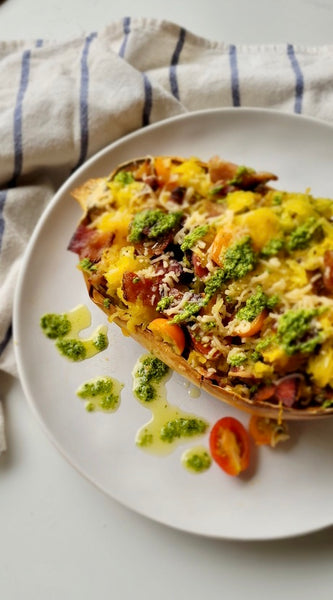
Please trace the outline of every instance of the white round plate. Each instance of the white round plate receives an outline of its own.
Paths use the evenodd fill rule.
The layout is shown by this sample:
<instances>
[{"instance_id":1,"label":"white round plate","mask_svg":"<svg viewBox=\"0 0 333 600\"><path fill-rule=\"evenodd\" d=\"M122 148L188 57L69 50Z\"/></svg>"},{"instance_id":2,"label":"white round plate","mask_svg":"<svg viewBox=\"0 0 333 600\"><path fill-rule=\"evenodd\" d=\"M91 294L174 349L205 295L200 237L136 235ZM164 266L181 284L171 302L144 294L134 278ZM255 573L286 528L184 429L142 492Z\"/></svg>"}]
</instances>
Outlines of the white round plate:
<instances>
[{"instance_id":1,"label":"white round plate","mask_svg":"<svg viewBox=\"0 0 333 600\"><path fill-rule=\"evenodd\" d=\"M259 109L222 109L187 114L162 122L130 135L102 151L91 159L62 186L38 224L26 253L15 299L14 318L14 338L21 381L30 405L53 442L74 467L108 495L130 508L152 519L185 531L220 538L249 540L282 538L317 530L333 523L333 480L331 470L333 450L333 420L325 420L291 424L291 441L278 448L254 448L252 469L243 477L233 478L227 475L215 464L205 473L194 475L186 471L179 460L184 449L197 444L193 439L166 457L154 457L137 448L134 441L136 432L150 417L150 412L136 401L132 393L131 371L142 350L135 342L122 336L116 325L108 325L110 342L109 348L98 356L78 364L69 363L57 353L53 343L41 333L39 322L45 312L66 312L82 302L91 309L93 327L106 322L104 314L91 304L80 272L76 269L77 257L65 249L80 217L80 210L69 191L91 177L105 176L122 161L149 154L194 155L204 159L216 154L234 162L277 173L279 177L277 188L303 192L309 186L314 195L333 196L331 181L333 158L333 128L316 120ZM124 383L121 405L116 414L88 413L75 393L78 386L91 377L109 374ZM198 398L192 398L181 377L174 373L167 386L169 402L206 419L212 424L222 416L234 415L247 425L250 417L233 409L204 393ZM207 437L198 441L208 445Z\"/></svg>"}]
</instances>

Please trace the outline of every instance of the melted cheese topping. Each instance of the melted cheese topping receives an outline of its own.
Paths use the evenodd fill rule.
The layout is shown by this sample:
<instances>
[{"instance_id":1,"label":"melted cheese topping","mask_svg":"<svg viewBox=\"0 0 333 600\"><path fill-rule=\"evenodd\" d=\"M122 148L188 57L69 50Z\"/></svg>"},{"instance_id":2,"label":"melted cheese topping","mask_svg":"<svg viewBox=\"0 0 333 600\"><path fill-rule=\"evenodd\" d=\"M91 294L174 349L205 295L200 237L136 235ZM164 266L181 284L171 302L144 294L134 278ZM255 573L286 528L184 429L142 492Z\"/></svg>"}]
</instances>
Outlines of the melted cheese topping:
<instances>
[{"instance_id":1,"label":"melted cheese topping","mask_svg":"<svg viewBox=\"0 0 333 600\"><path fill-rule=\"evenodd\" d=\"M106 182L103 189L104 212L99 202L99 213L91 225L101 232L111 233L112 243L104 251L96 267L106 280L106 292L117 304L117 314L127 321L129 332L138 326L144 327L160 314L157 305L158 299L171 297L170 304L162 310L165 317L171 319L181 317L177 322L192 336L193 343L188 349L188 363L206 376L216 374L222 384L236 377L234 389L240 385L247 396L251 378L256 382L269 382L298 369L307 374L311 385L322 387L333 386L333 298L329 290L316 294L316 286L322 282L325 274L325 254L333 249L333 203L325 198L314 199L310 193L290 193L256 185L253 189L239 189L235 184L227 185L211 180L209 170L195 158L180 162L167 158L154 171L154 158L139 167L140 179L125 184L115 180ZM131 224L136 213L149 210L182 211L182 218L167 248L156 255L151 249L153 243L143 230L141 248L128 243ZM278 333L282 314L313 310L314 316L300 343L318 339L316 351L302 357L298 364L286 343ZM267 301L260 330L251 333L251 323L237 319L237 312L244 307L260 287ZM227 276L223 271L230 254L245 238L249 239L256 262L236 277L229 268ZM152 293L148 303L139 295L135 302L127 300L123 288L123 278L126 273L135 273L139 279L149 281ZM193 245L181 253L180 248L186 238L203 225L208 227L203 237L193 235ZM221 281L211 298L206 299L206 284L220 273ZM201 297L201 308L182 320L182 314ZM172 260L180 265L180 272L170 267ZM228 232L225 238L218 234ZM261 340L267 344L260 348Z\"/></svg>"}]
</instances>

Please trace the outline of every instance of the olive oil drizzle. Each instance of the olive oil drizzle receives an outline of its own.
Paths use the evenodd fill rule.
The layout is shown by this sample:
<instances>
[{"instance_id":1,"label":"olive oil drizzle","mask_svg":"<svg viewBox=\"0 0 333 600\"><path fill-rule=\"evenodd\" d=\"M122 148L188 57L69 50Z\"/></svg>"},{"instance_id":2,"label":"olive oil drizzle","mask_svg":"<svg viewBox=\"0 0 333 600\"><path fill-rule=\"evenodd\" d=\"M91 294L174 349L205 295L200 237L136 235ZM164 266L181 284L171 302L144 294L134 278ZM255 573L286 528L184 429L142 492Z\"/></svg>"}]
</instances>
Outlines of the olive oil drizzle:
<instances>
[{"instance_id":1,"label":"olive oil drizzle","mask_svg":"<svg viewBox=\"0 0 333 600\"><path fill-rule=\"evenodd\" d=\"M197 474L204 472L210 468L212 461L209 451L203 446L195 446L184 451L181 457L181 462L185 469L192 473Z\"/></svg>"},{"instance_id":2,"label":"olive oil drizzle","mask_svg":"<svg viewBox=\"0 0 333 600\"><path fill-rule=\"evenodd\" d=\"M79 333L91 326L91 314L88 308L84 305L78 305L78 306L64 314L51 313L44 315L41 319L41 327L45 335L55 341L55 345L59 353L66 358L72 361L77 362L90 358L107 348L108 344L107 330L107 326L101 325L96 328L89 337L82 338Z\"/></svg>"},{"instance_id":3,"label":"olive oil drizzle","mask_svg":"<svg viewBox=\"0 0 333 600\"><path fill-rule=\"evenodd\" d=\"M154 389L154 397L151 399L144 399L141 394L138 396L137 390L141 389L142 379L139 374L142 369L143 361L149 359L150 355L143 355L138 360L132 372L133 380L133 390L135 398L144 406L151 411L152 415L150 421L141 427L137 432L135 441L138 447L154 455L167 455L174 451L176 447L194 437L198 437L204 434L208 426L204 420L197 416L183 411L179 408L169 403L166 397L166 389L165 385L170 375L168 373L159 380L155 382L152 378L149 383Z\"/></svg>"},{"instance_id":4,"label":"olive oil drizzle","mask_svg":"<svg viewBox=\"0 0 333 600\"><path fill-rule=\"evenodd\" d=\"M100 411L108 413L112 413L117 411L120 405L121 399L120 395L124 385L114 378L107 376L95 377L82 384L78 389L76 393L78 397L85 401L85 407L88 412Z\"/></svg>"}]
</instances>

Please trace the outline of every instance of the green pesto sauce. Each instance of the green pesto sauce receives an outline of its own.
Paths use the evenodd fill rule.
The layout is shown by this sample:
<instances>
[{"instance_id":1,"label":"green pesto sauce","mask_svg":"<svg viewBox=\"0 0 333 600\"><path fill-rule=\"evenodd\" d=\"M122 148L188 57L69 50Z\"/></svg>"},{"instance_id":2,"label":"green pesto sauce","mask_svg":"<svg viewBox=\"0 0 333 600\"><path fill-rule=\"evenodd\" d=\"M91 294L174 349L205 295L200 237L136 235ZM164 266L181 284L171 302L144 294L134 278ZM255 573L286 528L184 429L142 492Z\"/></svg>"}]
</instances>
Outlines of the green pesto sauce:
<instances>
[{"instance_id":1,"label":"green pesto sauce","mask_svg":"<svg viewBox=\"0 0 333 600\"><path fill-rule=\"evenodd\" d=\"M261 353L257 352L259 351L254 350L250 355L250 358L252 362L258 362L261 358Z\"/></svg>"},{"instance_id":2,"label":"green pesto sauce","mask_svg":"<svg viewBox=\"0 0 333 600\"><path fill-rule=\"evenodd\" d=\"M202 446L198 446L193 448L187 449L183 454L181 458L182 465L189 471L196 474L201 473L208 470L212 464L212 460L210 455L206 448Z\"/></svg>"},{"instance_id":3,"label":"green pesto sauce","mask_svg":"<svg viewBox=\"0 0 333 600\"><path fill-rule=\"evenodd\" d=\"M242 184L244 176L246 176L255 173L255 170L249 167L242 165L238 166L238 167L234 177L230 180L228 181L229 185L238 185Z\"/></svg>"},{"instance_id":4,"label":"green pesto sauce","mask_svg":"<svg viewBox=\"0 0 333 600\"><path fill-rule=\"evenodd\" d=\"M130 230L129 241L132 243L136 243L144 239L153 240L158 238L168 233L173 229L178 226L183 215L181 211L170 213L165 213L160 210L145 210L136 214L130 226Z\"/></svg>"},{"instance_id":5,"label":"green pesto sauce","mask_svg":"<svg viewBox=\"0 0 333 600\"><path fill-rule=\"evenodd\" d=\"M217 325L215 321L211 320L212 321L206 321L202 323L202 327L203 331L204 331L208 332L213 330L217 328Z\"/></svg>"},{"instance_id":6,"label":"green pesto sauce","mask_svg":"<svg viewBox=\"0 0 333 600\"><path fill-rule=\"evenodd\" d=\"M292 250L306 249L310 244L313 240L320 241L323 237L324 233L321 225L315 217L310 217L305 223L299 226L291 232L289 240L287 246L289 250L294 251Z\"/></svg>"},{"instance_id":7,"label":"green pesto sauce","mask_svg":"<svg viewBox=\"0 0 333 600\"><path fill-rule=\"evenodd\" d=\"M278 206L282 204L283 196L282 194L278 193L276 193L273 197L272 202L273 206Z\"/></svg>"},{"instance_id":8,"label":"green pesto sauce","mask_svg":"<svg viewBox=\"0 0 333 600\"><path fill-rule=\"evenodd\" d=\"M56 344L56 348L57 348L60 354L73 361L80 361L85 359L87 354L87 350L83 342L77 339L65 338L67 339L61 339L57 340Z\"/></svg>"},{"instance_id":9,"label":"green pesto sauce","mask_svg":"<svg viewBox=\"0 0 333 600\"><path fill-rule=\"evenodd\" d=\"M219 184L210 189L208 193L210 196L214 196L219 194L223 189L225 186L221 184ZM220 198L219 201L225 201L225 198Z\"/></svg>"},{"instance_id":10,"label":"green pesto sauce","mask_svg":"<svg viewBox=\"0 0 333 600\"><path fill-rule=\"evenodd\" d=\"M250 236L246 236L228 248L223 258L223 268L217 270L210 278L206 284L204 292L208 300L213 297L216 292L221 288L222 284L229 280L236 280L242 278L249 272L254 269L257 259L257 257L252 246L252 241Z\"/></svg>"},{"instance_id":11,"label":"green pesto sauce","mask_svg":"<svg viewBox=\"0 0 333 600\"><path fill-rule=\"evenodd\" d=\"M257 258L252 246L252 241L249 235L244 237L244 238L227 249L223 261L223 270L225 274L225 279L232 279L236 280L243 277L254 268Z\"/></svg>"},{"instance_id":12,"label":"green pesto sauce","mask_svg":"<svg viewBox=\"0 0 333 600\"><path fill-rule=\"evenodd\" d=\"M174 296L166 296L162 298L161 299L157 304L156 309L158 311L163 311L169 308L172 303L174 299Z\"/></svg>"},{"instance_id":13,"label":"green pesto sauce","mask_svg":"<svg viewBox=\"0 0 333 600\"><path fill-rule=\"evenodd\" d=\"M66 335L70 332L71 328L71 323L66 314L59 314L49 313L42 316L40 321L40 325L44 333L48 338L52 339L56 339L62 337Z\"/></svg>"},{"instance_id":14,"label":"green pesto sauce","mask_svg":"<svg viewBox=\"0 0 333 600\"><path fill-rule=\"evenodd\" d=\"M224 269L219 268L215 272L209 279L205 286L204 292L207 298L212 298L215 294L221 287L225 281L226 280L225 275Z\"/></svg>"},{"instance_id":15,"label":"green pesto sauce","mask_svg":"<svg viewBox=\"0 0 333 600\"><path fill-rule=\"evenodd\" d=\"M194 301L190 301L185 303L183 309L179 314L175 315L171 321L171 323L175 323L178 324L183 322L190 321L197 314L198 314L205 304L207 302L203 298L201 302Z\"/></svg>"},{"instance_id":16,"label":"green pesto sauce","mask_svg":"<svg viewBox=\"0 0 333 600\"><path fill-rule=\"evenodd\" d=\"M181 245L181 249L184 253L185 252L190 249L202 238L208 233L209 229L209 225L203 225L196 227L192 232L185 236L185 237L182 244Z\"/></svg>"},{"instance_id":17,"label":"green pesto sauce","mask_svg":"<svg viewBox=\"0 0 333 600\"><path fill-rule=\"evenodd\" d=\"M147 397L141 393L142 378L146 384L145 365L154 364L157 359L150 355L144 355L138 359L133 371L133 391L135 396L140 403L151 411L152 415L150 421L140 428L136 436L136 445L142 449L152 454L166 455L172 452L179 444L188 440L189 438L203 435L209 425L202 419L192 414L186 413L177 407L172 405L167 401L165 384L170 371L161 370L157 369L157 376L150 379L148 376L149 384L153 389L153 397Z\"/></svg>"},{"instance_id":18,"label":"green pesto sauce","mask_svg":"<svg viewBox=\"0 0 333 600\"><path fill-rule=\"evenodd\" d=\"M147 355L142 358L135 371L136 385L134 389L134 393L140 401L146 402L150 402L156 398L158 393L158 389L157 384L159 384L163 378L167 376L170 368L157 358L151 355Z\"/></svg>"},{"instance_id":19,"label":"green pesto sauce","mask_svg":"<svg viewBox=\"0 0 333 600\"><path fill-rule=\"evenodd\" d=\"M283 249L285 245L284 240L276 238L272 238L262 249L260 253L263 258L269 258L276 255Z\"/></svg>"},{"instance_id":20,"label":"green pesto sauce","mask_svg":"<svg viewBox=\"0 0 333 600\"><path fill-rule=\"evenodd\" d=\"M108 376L96 377L86 382L80 386L76 393L79 398L86 400L85 407L88 412L99 411L107 412L109 413L114 412L120 407L120 395L121 391L124 386L117 380Z\"/></svg>"},{"instance_id":21,"label":"green pesto sauce","mask_svg":"<svg viewBox=\"0 0 333 600\"><path fill-rule=\"evenodd\" d=\"M267 335L267 336L262 338L257 344L256 347L256 351L259 352L260 352L265 349L275 340L275 336L273 335Z\"/></svg>"},{"instance_id":22,"label":"green pesto sauce","mask_svg":"<svg viewBox=\"0 0 333 600\"><path fill-rule=\"evenodd\" d=\"M102 332L99 332L96 337L92 340L93 346L100 352L106 349L108 345L108 339L106 335Z\"/></svg>"},{"instance_id":23,"label":"green pesto sauce","mask_svg":"<svg viewBox=\"0 0 333 600\"><path fill-rule=\"evenodd\" d=\"M201 419L190 417L178 417L166 422L163 426L160 431L160 436L161 440L170 444L175 440L183 438L192 437L206 432L207 427L207 423Z\"/></svg>"},{"instance_id":24,"label":"green pesto sauce","mask_svg":"<svg viewBox=\"0 0 333 600\"><path fill-rule=\"evenodd\" d=\"M238 353L240 354L235 354L228 357L228 363L233 367L238 367L242 365L247 359L246 355L242 353Z\"/></svg>"},{"instance_id":25,"label":"green pesto sauce","mask_svg":"<svg viewBox=\"0 0 333 600\"><path fill-rule=\"evenodd\" d=\"M216 270L207 281L204 290L204 296L201 301L190 301L185 304L183 310L172 319L171 323L180 323L192 320L219 290L224 283L232 279L235 280L244 277L249 271L253 270L257 260L257 257L252 247L252 241L250 236L246 236L238 242L232 245L226 252L223 259L223 267Z\"/></svg>"},{"instance_id":26,"label":"green pesto sauce","mask_svg":"<svg viewBox=\"0 0 333 600\"><path fill-rule=\"evenodd\" d=\"M278 322L277 335L277 339L283 348L287 355L292 355L296 353L312 353L319 344L323 342L323 335L316 327L313 321L323 310L318 309L302 309L298 310L289 310L281 316Z\"/></svg>"},{"instance_id":27,"label":"green pesto sauce","mask_svg":"<svg viewBox=\"0 0 333 600\"><path fill-rule=\"evenodd\" d=\"M83 271L92 272L97 270L97 266L88 258L84 258L79 262L79 266Z\"/></svg>"},{"instance_id":28,"label":"green pesto sauce","mask_svg":"<svg viewBox=\"0 0 333 600\"><path fill-rule=\"evenodd\" d=\"M120 171L115 175L114 180L115 181L125 186L135 181L133 175L130 171L122 170L124 171Z\"/></svg>"},{"instance_id":29,"label":"green pesto sauce","mask_svg":"<svg viewBox=\"0 0 333 600\"><path fill-rule=\"evenodd\" d=\"M330 408L333 404L333 398L329 399L327 399L322 402L322 407L323 409Z\"/></svg>"},{"instance_id":30,"label":"green pesto sauce","mask_svg":"<svg viewBox=\"0 0 333 600\"><path fill-rule=\"evenodd\" d=\"M256 292L249 297L246 302L244 307L239 310L236 315L236 318L240 320L245 320L251 322L266 308L273 309L279 301L279 297L275 295L269 298L263 291L261 286L258 286Z\"/></svg>"},{"instance_id":31,"label":"green pesto sauce","mask_svg":"<svg viewBox=\"0 0 333 600\"><path fill-rule=\"evenodd\" d=\"M45 335L51 339L55 340L55 346L61 355L71 361L78 362L90 358L108 347L107 326L100 326L94 331L90 337L82 338L79 335L81 331L87 328L91 325L91 315L87 307L83 305L80 305L67 313L60 314L54 313L48 313L41 317L40 325Z\"/></svg>"}]
</instances>

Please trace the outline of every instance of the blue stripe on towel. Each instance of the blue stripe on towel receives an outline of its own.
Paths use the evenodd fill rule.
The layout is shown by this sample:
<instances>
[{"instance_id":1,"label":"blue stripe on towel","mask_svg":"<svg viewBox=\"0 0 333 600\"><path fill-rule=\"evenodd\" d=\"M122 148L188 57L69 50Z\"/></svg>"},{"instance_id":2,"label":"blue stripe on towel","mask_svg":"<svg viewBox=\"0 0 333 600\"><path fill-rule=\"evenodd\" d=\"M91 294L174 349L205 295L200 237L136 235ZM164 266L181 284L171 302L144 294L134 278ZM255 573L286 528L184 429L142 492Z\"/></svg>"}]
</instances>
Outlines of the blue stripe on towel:
<instances>
[{"instance_id":1,"label":"blue stripe on towel","mask_svg":"<svg viewBox=\"0 0 333 600\"><path fill-rule=\"evenodd\" d=\"M86 38L81 58L81 73L80 96L80 130L81 134L80 155L78 161L73 170L77 169L85 160L87 156L89 139L88 106L89 80L88 53L91 44L98 34L93 32Z\"/></svg>"},{"instance_id":2,"label":"blue stripe on towel","mask_svg":"<svg viewBox=\"0 0 333 600\"><path fill-rule=\"evenodd\" d=\"M3 190L1 191L0 192L0 252L1 252L3 236L5 228L5 222L3 214L7 193L7 192Z\"/></svg>"},{"instance_id":3,"label":"blue stripe on towel","mask_svg":"<svg viewBox=\"0 0 333 600\"><path fill-rule=\"evenodd\" d=\"M11 323L4 337L0 342L0 356L6 347L12 335L12 325Z\"/></svg>"},{"instance_id":4,"label":"blue stripe on towel","mask_svg":"<svg viewBox=\"0 0 333 600\"><path fill-rule=\"evenodd\" d=\"M130 35L130 27L131 21L130 17L125 17L123 20L123 27L124 37L119 51L119 55L122 59L125 55L126 49L129 33Z\"/></svg>"},{"instance_id":5,"label":"blue stripe on towel","mask_svg":"<svg viewBox=\"0 0 333 600\"><path fill-rule=\"evenodd\" d=\"M170 76L169 74L171 91L174 97L178 100L180 99L179 95L179 91L176 70L179 60L180 55L184 45L186 35L186 31L183 27L180 30L179 36L174 52L172 56L170 67Z\"/></svg>"},{"instance_id":6,"label":"blue stripe on towel","mask_svg":"<svg viewBox=\"0 0 333 600\"><path fill-rule=\"evenodd\" d=\"M29 81L30 63L30 58L31 54L29 49L23 53L21 65L21 77L15 105L14 114L14 171L12 179L9 184L10 187L15 187L17 180L21 173L23 161L22 129L23 102Z\"/></svg>"},{"instance_id":7,"label":"blue stripe on towel","mask_svg":"<svg viewBox=\"0 0 333 600\"><path fill-rule=\"evenodd\" d=\"M143 73L144 93L144 101L142 121L142 125L144 126L149 125L150 121L150 117L152 106L152 98L153 100L152 88L151 84L146 74L147 73Z\"/></svg>"},{"instance_id":8,"label":"blue stripe on towel","mask_svg":"<svg viewBox=\"0 0 333 600\"><path fill-rule=\"evenodd\" d=\"M294 113L302 113L302 105L304 90L304 80L302 72L300 66L296 57L294 48L292 44L287 44L287 54L290 60L292 68L294 72L296 80L295 87L295 92Z\"/></svg>"},{"instance_id":9,"label":"blue stripe on towel","mask_svg":"<svg viewBox=\"0 0 333 600\"><path fill-rule=\"evenodd\" d=\"M30 50L25 50L22 56L21 65L21 73L14 111L13 127L14 149L14 169L12 178L7 186L11 187L15 187L22 170L23 160L22 127L23 105L24 97L29 83L30 65ZM8 191L2 190L0 193L0 251L1 251L5 226L5 222L3 214Z\"/></svg>"},{"instance_id":10,"label":"blue stripe on towel","mask_svg":"<svg viewBox=\"0 0 333 600\"><path fill-rule=\"evenodd\" d=\"M235 107L239 107L241 103L240 100L239 76L238 72L237 55L237 49L235 45L230 45L229 50L229 57L231 73L231 90L233 105Z\"/></svg>"}]
</instances>

